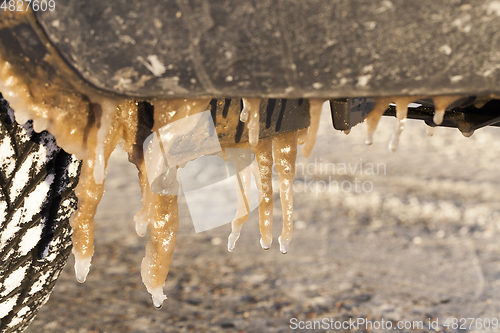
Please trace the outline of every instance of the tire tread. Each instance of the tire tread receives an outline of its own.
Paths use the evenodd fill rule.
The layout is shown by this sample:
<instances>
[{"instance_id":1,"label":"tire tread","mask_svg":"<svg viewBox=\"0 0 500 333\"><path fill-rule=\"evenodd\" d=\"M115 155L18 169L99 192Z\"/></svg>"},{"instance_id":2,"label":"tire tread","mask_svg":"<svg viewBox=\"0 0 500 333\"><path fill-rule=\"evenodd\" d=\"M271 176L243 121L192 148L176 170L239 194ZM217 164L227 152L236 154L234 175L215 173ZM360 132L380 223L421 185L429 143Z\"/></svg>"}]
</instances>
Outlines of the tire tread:
<instances>
[{"instance_id":1,"label":"tire tread","mask_svg":"<svg viewBox=\"0 0 500 333\"><path fill-rule=\"evenodd\" d=\"M15 159L15 167L10 173L0 167L0 201L6 202L7 206L4 223L0 224L0 237L8 226L16 225L20 228L3 245L0 238L0 308L3 303L17 297L17 301L11 310L0 319L0 332L22 332L34 318L39 308L47 301L56 281L65 265L71 251L71 237L72 231L69 225L69 218L76 209L77 201L74 189L78 182L80 163L74 156L68 154L55 145L55 139L47 132L36 133L33 129L32 120L23 125L16 124L13 112L0 94L0 144L7 136L11 147L0 152L0 160ZM55 177L43 199L40 211L36 213L27 221L13 221L17 209L24 209L24 199L34 191L38 185L47 180L49 176ZM33 155L36 159L37 154L45 159L41 168L37 170L33 163L30 167L29 176L16 198L10 198L10 190L14 178L20 167ZM39 227L41 231L39 239L28 243L31 247L27 253L22 255L20 243L27 231L33 227ZM5 285L5 281L11 273L26 266L27 268L21 283L9 291ZM78 169L77 175L70 175L69 167ZM36 291L32 292L34 286Z\"/></svg>"}]
</instances>

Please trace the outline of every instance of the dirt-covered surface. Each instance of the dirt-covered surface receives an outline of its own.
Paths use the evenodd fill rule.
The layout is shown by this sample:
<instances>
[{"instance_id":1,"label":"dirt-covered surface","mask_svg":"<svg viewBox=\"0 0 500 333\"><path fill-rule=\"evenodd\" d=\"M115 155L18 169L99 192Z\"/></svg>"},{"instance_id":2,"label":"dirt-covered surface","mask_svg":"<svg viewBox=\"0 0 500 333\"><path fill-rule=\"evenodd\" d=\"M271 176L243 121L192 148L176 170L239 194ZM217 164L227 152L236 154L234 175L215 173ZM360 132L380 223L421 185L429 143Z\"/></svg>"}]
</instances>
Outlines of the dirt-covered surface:
<instances>
[{"instance_id":1,"label":"dirt-covered surface","mask_svg":"<svg viewBox=\"0 0 500 333\"><path fill-rule=\"evenodd\" d=\"M146 241L135 234L133 216L141 207L137 173L122 151L115 151L108 169L105 194L96 216L95 253L87 283L80 284L75 280L72 257L63 272L49 301L41 310L27 332L307 332L323 332L327 329L295 329L293 322L321 320L345 321L367 318L373 321L422 321L429 332L428 321L438 318L440 327L450 318L472 318L491 319L500 317L500 204L499 182L500 128L485 128L467 139L458 130L438 128L434 137L427 138L423 122L408 122L397 153L388 152L387 147L396 119L382 119L372 147L364 146L364 125L354 128L349 136L333 130L329 115L324 112L317 144L310 159L298 158L299 173L296 177L294 237L288 255L280 254L277 240L282 226L277 192L275 196L275 240L269 252L260 249L257 213L252 213L232 254L226 248L229 224L197 235L189 221L181 221L173 262L165 287L168 298L160 311L155 310L140 277L140 266ZM492 332L500 329L474 329L475 323L470 331ZM330 179L339 183L338 192L335 183L324 191Z\"/></svg>"}]
</instances>

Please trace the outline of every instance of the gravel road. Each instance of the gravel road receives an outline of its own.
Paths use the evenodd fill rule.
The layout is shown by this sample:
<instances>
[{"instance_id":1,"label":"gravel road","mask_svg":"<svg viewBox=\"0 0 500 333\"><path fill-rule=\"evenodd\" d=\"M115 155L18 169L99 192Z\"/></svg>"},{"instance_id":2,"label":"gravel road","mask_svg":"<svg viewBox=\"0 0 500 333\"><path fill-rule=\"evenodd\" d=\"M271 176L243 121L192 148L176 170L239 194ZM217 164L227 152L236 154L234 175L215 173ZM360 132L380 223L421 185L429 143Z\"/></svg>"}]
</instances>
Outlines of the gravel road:
<instances>
[{"instance_id":1,"label":"gravel road","mask_svg":"<svg viewBox=\"0 0 500 333\"><path fill-rule=\"evenodd\" d=\"M281 228L280 203L276 192L274 242L270 252L260 249L257 213L251 215L232 254L226 248L229 224L197 235L188 220L181 221L172 267L164 289L168 297L161 310L155 310L140 277L140 266L146 241L135 234L133 217L141 206L137 172L120 149L114 152L108 170L105 194L95 219L95 253L87 283L80 284L75 280L73 269L74 261L71 257L49 301L41 310L27 332L292 332L352 331L350 329L293 329L295 320L304 322L318 320L346 321L366 318L374 322L389 321L395 326L400 321L424 322L425 328L412 331L430 331L428 322L437 320L441 330L447 318L471 318L498 318L500 311L500 208L499 176L500 128L479 129L471 138L464 138L457 129L438 128L433 138L427 137L423 122L409 121L397 153L388 152L387 145L395 125L395 118L382 119L372 147L364 145L365 125L356 126L348 136L333 130L329 114L323 112L317 144L309 160L299 156L296 180L294 237L288 255L280 254L277 239ZM474 329L475 323L469 331L488 332L494 329ZM376 332L396 330L381 329Z\"/></svg>"}]
</instances>

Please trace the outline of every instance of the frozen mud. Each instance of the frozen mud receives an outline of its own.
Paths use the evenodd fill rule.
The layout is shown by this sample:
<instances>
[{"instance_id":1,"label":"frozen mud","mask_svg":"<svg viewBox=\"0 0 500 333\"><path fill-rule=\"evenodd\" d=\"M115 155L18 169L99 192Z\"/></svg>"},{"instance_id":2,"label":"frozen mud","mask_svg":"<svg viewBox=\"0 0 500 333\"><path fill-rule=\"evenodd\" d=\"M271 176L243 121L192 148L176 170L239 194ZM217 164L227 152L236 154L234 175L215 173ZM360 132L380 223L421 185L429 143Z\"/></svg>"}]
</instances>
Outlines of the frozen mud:
<instances>
[{"instance_id":1,"label":"frozen mud","mask_svg":"<svg viewBox=\"0 0 500 333\"><path fill-rule=\"evenodd\" d=\"M371 146L364 145L366 130L364 124L356 126L348 136L333 130L329 113L323 112L315 147L308 160L298 153L294 188L294 239L286 255L282 255L276 245L268 251L261 250L257 210L251 213L234 252L228 253L225 239L232 228L229 224L197 235L189 221L181 220L171 269L164 289L169 296L160 312L154 309L140 277L140 265L146 240L135 235L134 215L141 207L141 198L135 169L127 160L126 154L118 148L110 158L104 195L96 216L95 231L96 250L87 284L75 283L72 257L61 276L49 301L26 332L310 332L290 329L290 320L355 319L421 321L427 326L428 318L439 318L440 325L448 318L496 318L500 312L500 198L499 185L500 128L488 128L477 131L471 138L464 138L457 129L437 128L433 137L427 137L425 123L408 120L396 154L387 149L397 119L384 117L379 124ZM275 203L273 239L278 240L282 223L279 193L274 190Z\"/></svg>"}]
</instances>

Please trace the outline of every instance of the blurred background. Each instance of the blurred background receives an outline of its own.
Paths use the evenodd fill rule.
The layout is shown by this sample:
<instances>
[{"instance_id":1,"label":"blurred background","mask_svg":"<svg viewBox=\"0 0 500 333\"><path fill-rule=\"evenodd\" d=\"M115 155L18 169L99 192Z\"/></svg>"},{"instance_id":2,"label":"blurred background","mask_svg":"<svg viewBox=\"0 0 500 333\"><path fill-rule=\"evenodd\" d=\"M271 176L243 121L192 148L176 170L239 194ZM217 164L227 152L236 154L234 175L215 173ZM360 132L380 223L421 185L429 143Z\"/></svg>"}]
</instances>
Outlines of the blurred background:
<instances>
[{"instance_id":1,"label":"blurred background","mask_svg":"<svg viewBox=\"0 0 500 333\"><path fill-rule=\"evenodd\" d=\"M140 277L140 266L147 239L136 236L133 216L142 207L136 169L119 148L111 157L106 180L106 190L95 219L95 252L90 273L84 285L75 280L72 256L48 301L26 332L291 332L290 319L307 320L366 318L371 320L422 321L427 325L429 318L439 318L440 325L448 318L495 318L500 312L500 246L497 241L500 228L500 201L499 184L500 128L486 128L465 139L457 129L437 128L434 137L427 137L424 122L408 120L397 153L391 153L387 147L396 123L395 118L382 118L372 147L364 145L365 124L356 125L348 136L333 129L329 112L324 110L316 146L309 160L298 155L299 173L295 178L294 214L295 228L289 254L280 255L277 239L281 231L281 209L278 195L275 191L274 240L272 248L265 253L259 246L258 212L251 213L233 253L227 252L227 237L230 232L230 224L196 235L190 221L181 220L173 261L164 289L168 298L160 311L155 310ZM337 181L338 187L323 188L331 181ZM370 163L376 167L370 173Z\"/></svg>"}]
</instances>

